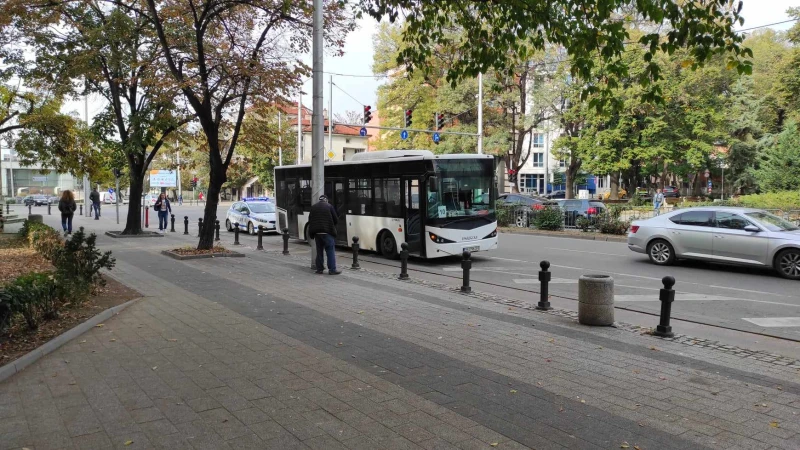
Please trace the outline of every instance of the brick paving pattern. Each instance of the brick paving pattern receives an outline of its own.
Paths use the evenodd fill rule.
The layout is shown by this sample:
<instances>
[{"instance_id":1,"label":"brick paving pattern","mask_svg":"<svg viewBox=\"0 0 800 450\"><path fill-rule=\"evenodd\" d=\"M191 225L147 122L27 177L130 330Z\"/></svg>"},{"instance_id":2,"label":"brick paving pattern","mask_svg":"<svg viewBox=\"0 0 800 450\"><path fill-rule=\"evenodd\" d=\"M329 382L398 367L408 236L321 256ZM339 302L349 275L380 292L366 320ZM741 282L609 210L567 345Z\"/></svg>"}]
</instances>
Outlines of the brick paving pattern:
<instances>
[{"instance_id":1,"label":"brick paving pattern","mask_svg":"<svg viewBox=\"0 0 800 450\"><path fill-rule=\"evenodd\" d=\"M101 241L119 260L114 276L143 293L144 298L107 322L91 330L0 385L0 449L26 448L303 449L601 448L680 449L707 448L800 449L800 373L795 368L699 346L642 336L621 329L580 327L569 317L538 313L479 296L467 296L425 284L402 282L374 273L348 271L338 278L311 274L305 257L287 257L242 247L248 258L178 262L157 254L161 249L191 240L172 235L165 239L134 243Z\"/></svg>"}]
</instances>

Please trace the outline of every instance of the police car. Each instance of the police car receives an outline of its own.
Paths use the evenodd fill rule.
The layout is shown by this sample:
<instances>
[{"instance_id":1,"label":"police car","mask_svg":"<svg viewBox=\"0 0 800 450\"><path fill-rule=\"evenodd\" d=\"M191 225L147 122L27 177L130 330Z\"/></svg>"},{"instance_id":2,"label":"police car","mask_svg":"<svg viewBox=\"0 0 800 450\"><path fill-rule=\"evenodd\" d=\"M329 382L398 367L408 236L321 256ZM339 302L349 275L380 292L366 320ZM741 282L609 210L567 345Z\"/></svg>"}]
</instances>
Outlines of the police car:
<instances>
[{"instance_id":1,"label":"police car","mask_svg":"<svg viewBox=\"0 0 800 450\"><path fill-rule=\"evenodd\" d=\"M230 232L234 231L235 224L238 223L241 230L245 230L250 234L256 234L258 225L261 225L265 231L277 231L276 220L276 206L266 197L258 197L256 198L245 198L241 201L233 203L226 214L226 219L225 223L226 229Z\"/></svg>"}]
</instances>

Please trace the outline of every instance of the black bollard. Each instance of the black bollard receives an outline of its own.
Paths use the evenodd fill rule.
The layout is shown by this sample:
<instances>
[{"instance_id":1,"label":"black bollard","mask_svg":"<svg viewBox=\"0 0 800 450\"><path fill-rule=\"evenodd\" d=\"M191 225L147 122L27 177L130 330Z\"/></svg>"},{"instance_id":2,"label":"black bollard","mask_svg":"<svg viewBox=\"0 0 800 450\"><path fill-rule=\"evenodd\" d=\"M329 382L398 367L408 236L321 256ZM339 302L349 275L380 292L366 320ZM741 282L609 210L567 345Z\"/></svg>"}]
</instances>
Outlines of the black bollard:
<instances>
[{"instance_id":1,"label":"black bollard","mask_svg":"<svg viewBox=\"0 0 800 450\"><path fill-rule=\"evenodd\" d=\"M263 250L263 227L262 225L258 225L257 230L257 245L256 250Z\"/></svg>"},{"instance_id":2,"label":"black bollard","mask_svg":"<svg viewBox=\"0 0 800 450\"><path fill-rule=\"evenodd\" d=\"M29 215L33 214L32 213L32 205L30 202L28 206L29 210Z\"/></svg>"},{"instance_id":3,"label":"black bollard","mask_svg":"<svg viewBox=\"0 0 800 450\"><path fill-rule=\"evenodd\" d=\"M289 244L289 229L287 228L283 228L282 233L283 231L283 237L282 235L283 241L283 255L289 255L288 242Z\"/></svg>"},{"instance_id":4,"label":"black bollard","mask_svg":"<svg viewBox=\"0 0 800 450\"><path fill-rule=\"evenodd\" d=\"M170 232L176 232L175 227L175 215L173 214L171 214L171 227Z\"/></svg>"},{"instance_id":5,"label":"black bollard","mask_svg":"<svg viewBox=\"0 0 800 450\"><path fill-rule=\"evenodd\" d=\"M352 239L353 245L352 243L353 255L353 261L350 269L356 270L360 270L360 266L358 260L358 255L360 247L359 239L356 235Z\"/></svg>"},{"instance_id":6,"label":"black bollard","mask_svg":"<svg viewBox=\"0 0 800 450\"><path fill-rule=\"evenodd\" d=\"M653 333L654 336L673 338L674 334L670 325L671 305L675 297L675 291L671 288L675 285L675 280L672 276L667 276L662 279L662 281L664 288L660 289L659 299L661 302L661 308L659 325L658 325Z\"/></svg>"},{"instance_id":7,"label":"black bollard","mask_svg":"<svg viewBox=\"0 0 800 450\"><path fill-rule=\"evenodd\" d=\"M10 215L10 204L8 203L6 203L6 214L9 215Z\"/></svg>"},{"instance_id":8,"label":"black bollard","mask_svg":"<svg viewBox=\"0 0 800 450\"><path fill-rule=\"evenodd\" d=\"M409 254L408 249L408 244L404 242L401 245L400 259L401 261L401 271L399 277L400 280L408 280L409 276L407 272L407 262Z\"/></svg>"},{"instance_id":9,"label":"black bollard","mask_svg":"<svg viewBox=\"0 0 800 450\"><path fill-rule=\"evenodd\" d=\"M470 271L472 264L470 251L464 251L462 254L462 261L461 265L463 270L463 277L462 281L461 292L467 293L471 293L470 280Z\"/></svg>"},{"instance_id":10,"label":"black bollard","mask_svg":"<svg viewBox=\"0 0 800 450\"><path fill-rule=\"evenodd\" d=\"M80 204L80 215L83 216L83 204Z\"/></svg>"},{"instance_id":11,"label":"black bollard","mask_svg":"<svg viewBox=\"0 0 800 450\"><path fill-rule=\"evenodd\" d=\"M219 220L215 220L215 241L220 241L220 224Z\"/></svg>"},{"instance_id":12,"label":"black bollard","mask_svg":"<svg viewBox=\"0 0 800 450\"><path fill-rule=\"evenodd\" d=\"M234 237L235 237L233 245L240 245L239 240L239 231L240 231L238 222L237 221L234 225Z\"/></svg>"},{"instance_id":13,"label":"black bollard","mask_svg":"<svg viewBox=\"0 0 800 450\"><path fill-rule=\"evenodd\" d=\"M548 270L550 266L550 262L546 261L541 261L540 266L542 270L539 272L540 290L540 299L536 307L537 310L548 310L552 309L549 300L549 290L548 285L551 279L551 274Z\"/></svg>"},{"instance_id":14,"label":"black bollard","mask_svg":"<svg viewBox=\"0 0 800 450\"><path fill-rule=\"evenodd\" d=\"M51 215L51 205L48 201L48 215Z\"/></svg>"},{"instance_id":15,"label":"black bollard","mask_svg":"<svg viewBox=\"0 0 800 450\"><path fill-rule=\"evenodd\" d=\"M186 235L190 234L189 233L189 228L188 230L189 224L189 220L188 216L185 216L184 219L184 225L185 229L183 234Z\"/></svg>"},{"instance_id":16,"label":"black bollard","mask_svg":"<svg viewBox=\"0 0 800 450\"><path fill-rule=\"evenodd\" d=\"M204 219L200 218L198 220L198 236L202 236L203 230L203 220Z\"/></svg>"}]
</instances>

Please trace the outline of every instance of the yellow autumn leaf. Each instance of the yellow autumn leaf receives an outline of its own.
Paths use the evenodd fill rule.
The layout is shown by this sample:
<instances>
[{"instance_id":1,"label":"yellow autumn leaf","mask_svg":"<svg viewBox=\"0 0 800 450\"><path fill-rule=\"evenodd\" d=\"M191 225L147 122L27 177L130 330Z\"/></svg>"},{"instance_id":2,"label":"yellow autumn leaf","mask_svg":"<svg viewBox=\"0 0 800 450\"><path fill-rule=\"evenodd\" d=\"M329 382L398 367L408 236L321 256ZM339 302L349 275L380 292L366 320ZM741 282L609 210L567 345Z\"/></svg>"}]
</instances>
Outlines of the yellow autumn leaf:
<instances>
[{"instance_id":1,"label":"yellow autumn leaf","mask_svg":"<svg viewBox=\"0 0 800 450\"><path fill-rule=\"evenodd\" d=\"M97 324L96 326L97 328L101 328L104 327L104 324L100 323L102 324Z\"/></svg>"},{"instance_id":2,"label":"yellow autumn leaf","mask_svg":"<svg viewBox=\"0 0 800 450\"><path fill-rule=\"evenodd\" d=\"M690 59L686 59L681 61L681 66L682 68L686 68L690 67L693 63L694 62Z\"/></svg>"},{"instance_id":3,"label":"yellow autumn leaf","mask_svg":"<svg viewBox=\"0 0 800 450\"><path fill-rule=\"evenodd\" d=\"M771 423L770 421L770 426L773 428L779 428L779 423L776 421L772 421Z\"/></svg>"},{"instance_id":4,"label":"yellow autumn leaf","mask_svg":"<svg viewBox=\"0 0 800 450\"><path fill-rule=\"evenodd\" d=\"M363 309L362 311L358 311L358 314L363 314L364 313Z\"/></svg>"},{"instance_id":5,"label":"yellow autumn leaf","mask_svg":"<svg viewBox=\"0 0 800 450\"><path fill-rule=\"evenodd\" d=\"M627 442L623 442L620 446L620 448L626 449L631 447L629 445Z\"/></svg>"},{"instance_id":6,"label":"yellow autumn leaf","mask_svg":"<svg viewBox=\"0 0 800 450\"><path fill-rule=\"evenodd\" d=\"M498 445L498 443L496 442L492 443L489 445L492 447L497 447Z\"/></svg>"},{"instance_id":7,"label":"yellow autumn leaf","mask_svg":"<svg viewBox=\"0 0 800 450\"><path fill-rule=\"evenodd\" d=\"M124 445L127 446L129 446L134 443L133 442L132 440L127 440L129 441L125 441Z\"/></svg>"},{"instance_id":8,"label":"yellow autumn leaf","mask_svg":"<svg viewBox=\"0 0 800 450\"><path fill-rule=\"evenodd\" d=\"M517 390L513 389L512 390L511 388L510 393L515 394L513 393L517 393Z\"/></svg>"}]
</instances>

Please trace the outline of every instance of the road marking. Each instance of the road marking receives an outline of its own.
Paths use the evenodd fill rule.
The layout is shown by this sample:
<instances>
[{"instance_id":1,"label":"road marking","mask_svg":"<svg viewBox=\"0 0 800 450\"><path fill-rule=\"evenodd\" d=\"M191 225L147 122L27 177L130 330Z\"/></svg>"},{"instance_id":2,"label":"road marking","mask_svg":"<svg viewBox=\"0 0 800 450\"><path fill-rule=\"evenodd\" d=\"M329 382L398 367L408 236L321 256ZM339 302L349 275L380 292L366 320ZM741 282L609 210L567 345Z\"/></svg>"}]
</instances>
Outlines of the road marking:
<instances>
[{"instance_id":1,"label":"road marking","mask_svg":"<svg viewBox=\"0 0 800 450\"><path fill-rule=\"evenodd\" d=\"M494 257L489 257L489 259L494 259L508 261L512 262L527 263L527 261L499 257L496 257L492 256Z\"/></svg>"},{"instance_id":2,"label":"road marking","mask_svg":"<svg viewBox=\"0 0 800 450\"><path fill-rule=\"evenodd\" d=\"M731 300L741 300L734 298L719 296L689 293L676 293L675 301L701 301L724 300L724 301ZM660 301L657 297L646 295L615 295L615 302L656 302Z\"/></svg>"},{"instance_id":3,"label":"road marking","mask_svg":"<svg viewBox=\"0 0 800 450\"><path fill-rule=\"evenodd\" d=\"M554 248L546 247L545 249L555 250L559 251L574 252L592 254L602 255L609 256L621 256L619 257L629 256L626 254L616 254L600 252L587 251L567 249L561 248Z\"/></svg>"},{"instance_id":4,"label":"road marking","mask_svg":"<svg viewBox=\"0 0 800 450\"><path fill-rule=\"evenodd\" d=\"M756 325L768 328L777 327L800 327L800 317L775 317L773 318L743 318L743 320L750 322Z\"/></svg>"},{"instance_id":5,"label":"road marking","mask_svg":"<svg viewBox=\"0 0 800 450\"><path fill-rule=\"evenodd\" d=\"M540 280L533 278L525 278L523 279L513 279L513 282L517 284L538 284ZM577 283L577 280L573 280L561 278L552 278L549 283L552 284L554 283L559 284L568 284Z\"/></svg>"}]
</instances>

